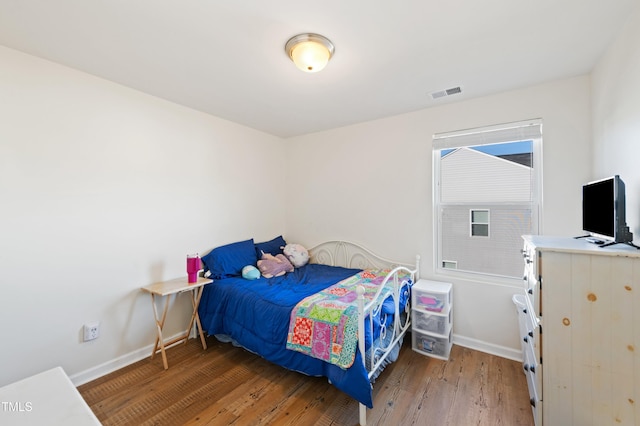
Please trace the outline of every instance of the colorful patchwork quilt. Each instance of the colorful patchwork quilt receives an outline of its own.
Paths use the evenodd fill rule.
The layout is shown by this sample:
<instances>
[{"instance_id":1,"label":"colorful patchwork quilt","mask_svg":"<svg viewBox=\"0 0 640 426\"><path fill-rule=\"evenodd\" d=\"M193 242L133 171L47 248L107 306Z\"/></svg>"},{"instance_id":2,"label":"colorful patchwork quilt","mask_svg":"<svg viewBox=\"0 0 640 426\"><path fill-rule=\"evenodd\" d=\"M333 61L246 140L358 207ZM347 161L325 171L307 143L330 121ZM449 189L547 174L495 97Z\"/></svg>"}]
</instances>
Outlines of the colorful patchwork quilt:
<instances>
[{"instance_id":1,"label":"colorful patchwork quilt","mask_svg":"<svg viewBox=\"0 0 640 426\"><path fill-rule=\"evenodd\" d=\"M369 269L361 272L302 300L292 310L287 341L287 349L298 351L333 364L345 369L350 367L353 363L358 342L358 315L356 287L361 284L365 289L365 304L373 299L384 279L390 271L389 269ZM410 275L401 273L397 275L400 281L410 281ZM391 289L394 282L390 279L386 286Z\"/></svg>"}]
</instances>

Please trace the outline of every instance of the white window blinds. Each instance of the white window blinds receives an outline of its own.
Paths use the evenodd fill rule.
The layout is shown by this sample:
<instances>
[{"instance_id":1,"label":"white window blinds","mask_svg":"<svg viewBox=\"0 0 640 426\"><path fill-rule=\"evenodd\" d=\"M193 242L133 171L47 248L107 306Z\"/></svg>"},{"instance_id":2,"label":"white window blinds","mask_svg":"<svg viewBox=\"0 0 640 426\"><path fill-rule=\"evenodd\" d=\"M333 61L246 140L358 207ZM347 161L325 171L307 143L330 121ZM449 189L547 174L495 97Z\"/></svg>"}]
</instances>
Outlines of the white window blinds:
<instances>
[{"instance_id":1,"label":"white window blinds","mask_svg":"<svg viewBox=\"0 0 640 426\"><path fill-rule=\"evenodd\" d=\"M529 120L469 130L464 130L435 134L432 141L434 150L438 150L471 146L485 145L518 141L539 139L542 135L542 119Z\"/></svg>"}]
</instances>

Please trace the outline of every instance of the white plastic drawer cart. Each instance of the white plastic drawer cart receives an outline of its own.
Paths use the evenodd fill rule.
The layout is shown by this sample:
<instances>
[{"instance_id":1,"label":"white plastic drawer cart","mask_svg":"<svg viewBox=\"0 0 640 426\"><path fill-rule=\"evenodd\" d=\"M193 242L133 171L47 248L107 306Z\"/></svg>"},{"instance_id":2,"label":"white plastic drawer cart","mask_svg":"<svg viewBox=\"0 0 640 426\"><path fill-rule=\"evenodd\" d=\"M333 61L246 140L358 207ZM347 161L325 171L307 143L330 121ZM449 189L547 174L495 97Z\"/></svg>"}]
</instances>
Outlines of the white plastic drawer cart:
<instances>
[{"instance_id":1,"label":"white plastic drawer cart","mask_svg":"<svg viewBox=\"0 0 640 426\"><path fill-rule=\"evenodd\" d=\"M421 279L412 288L412 348L416 352L439 359L448 360L452 345L452 284L448 283Z\"/></svg>"}]
</instances>

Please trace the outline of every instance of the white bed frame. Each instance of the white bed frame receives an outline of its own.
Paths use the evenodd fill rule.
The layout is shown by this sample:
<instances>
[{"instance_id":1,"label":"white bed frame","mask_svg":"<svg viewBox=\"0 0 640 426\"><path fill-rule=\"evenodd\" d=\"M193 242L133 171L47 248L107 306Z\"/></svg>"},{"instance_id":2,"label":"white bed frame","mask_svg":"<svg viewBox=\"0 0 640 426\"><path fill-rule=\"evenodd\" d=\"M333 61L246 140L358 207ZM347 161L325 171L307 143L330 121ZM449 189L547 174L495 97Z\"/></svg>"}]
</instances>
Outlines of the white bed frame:
<instances>
[{"instance_id":1,"label":"white bed frame","mask_svg":"<svg viewBox=\"0 0 640 426\"><path fill-rule=\"evenodd\" d=\"M344 241L328 241L309 249L310 263L316 263L349 268L367 269L378 268L392 269L371 302L365 303L364 293L365 289L361 286L357 287L358 299L358 327L359 347L370 381L389 356L393 349L401 341L411 325L410 310L410 303L406 303L405 315L394 315L392 326L381 330L381 340L388 342L386 346L372 350L365 354L365 318L371 314L376 314L381 310L383 302L388 296L382 294L382 291L388 282L392 282L393 289L392 294L396 313L400 313L399 304L401 292L409 292L408 287L404 286L407 282L399 282L398 273L409 273L414 284L419 278L419 270L420 256L416 256L415 264L396 262L380 257L367 249L357 244ZM366 426L366 406L359 402L359 421L362 426ZM372 327L371 320L368 327Z\"/></svg>"}]
</instances>

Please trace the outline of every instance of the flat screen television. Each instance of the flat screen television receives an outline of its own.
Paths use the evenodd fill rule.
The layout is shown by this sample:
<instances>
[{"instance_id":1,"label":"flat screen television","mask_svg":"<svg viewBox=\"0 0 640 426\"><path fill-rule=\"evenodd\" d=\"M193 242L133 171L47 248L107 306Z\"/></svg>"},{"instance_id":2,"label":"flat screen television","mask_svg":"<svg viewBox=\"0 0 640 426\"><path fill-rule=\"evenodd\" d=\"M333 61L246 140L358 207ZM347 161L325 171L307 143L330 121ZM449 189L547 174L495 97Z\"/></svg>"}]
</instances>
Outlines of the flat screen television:
<instances>
[{"instance_id":1,"label":"flat screen television","mask_svg":"<svg viewBox=\"0 0 640 426\"><path fill-rule=\"evenodd\" d=\"M629 243L634 239L626 223L625 212L626 208L625 191L625 185L619 175L588 183L583 185L582 214L583 230L593 236L606 239L611 243Z\"/></svg>"}]
</instances>

